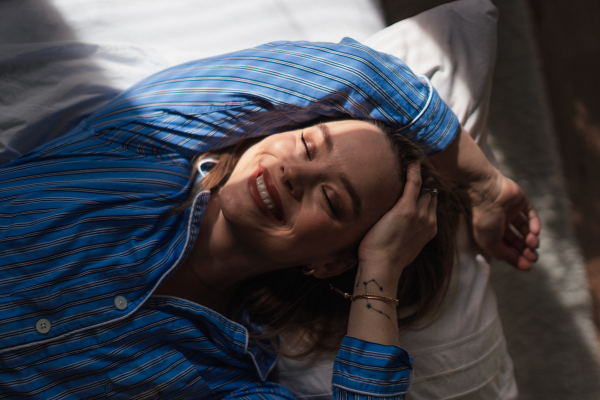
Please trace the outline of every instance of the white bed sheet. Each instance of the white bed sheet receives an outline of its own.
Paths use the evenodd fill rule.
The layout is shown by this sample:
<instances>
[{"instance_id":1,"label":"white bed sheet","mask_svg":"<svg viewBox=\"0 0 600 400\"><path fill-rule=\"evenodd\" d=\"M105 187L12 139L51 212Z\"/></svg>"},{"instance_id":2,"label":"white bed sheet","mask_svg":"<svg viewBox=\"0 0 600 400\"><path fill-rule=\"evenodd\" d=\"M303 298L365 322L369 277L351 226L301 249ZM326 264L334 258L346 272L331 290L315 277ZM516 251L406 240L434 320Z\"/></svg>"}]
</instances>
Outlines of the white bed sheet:
<instances>
[{"instance_id":1,"label":"white bed sheet","mask_svg":"<svg viewBox=\"0 0 600 400\"><path fill-rule=\"evenodd\" d=\"M193 0L5 0L0 3L0 165L64 133L119 92L152 73L182 62L250 47L276 40L338 41L347 35L361 41L385 27L378 0L231 0L225 1Z\"/></svg>"}]
</instances>

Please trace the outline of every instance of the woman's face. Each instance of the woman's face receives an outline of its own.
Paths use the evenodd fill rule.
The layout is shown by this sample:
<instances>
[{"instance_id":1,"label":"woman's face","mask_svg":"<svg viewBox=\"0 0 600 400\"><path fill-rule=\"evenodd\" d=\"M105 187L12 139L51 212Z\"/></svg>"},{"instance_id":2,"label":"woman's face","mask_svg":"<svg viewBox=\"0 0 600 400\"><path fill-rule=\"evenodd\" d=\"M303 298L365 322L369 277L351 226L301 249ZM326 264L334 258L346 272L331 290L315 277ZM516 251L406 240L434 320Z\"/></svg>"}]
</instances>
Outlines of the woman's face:
<instances>
[{"instance_id":1,"label":"woman's face","mask_svg":"<svg viewBox=\"0 0 600 400\"><path fill-rule=\"evenodd\" d=\"M362 121L338 121L270 136L248 149L240 159L228 181L219 192L219 203L228 228L238 245L252 257L268 265L291 266L329 260L341 250L361 239L371 226L388 211L399 197L401 189L397 162L385 134L373 125Z\"/></svg>"}]
</instances>

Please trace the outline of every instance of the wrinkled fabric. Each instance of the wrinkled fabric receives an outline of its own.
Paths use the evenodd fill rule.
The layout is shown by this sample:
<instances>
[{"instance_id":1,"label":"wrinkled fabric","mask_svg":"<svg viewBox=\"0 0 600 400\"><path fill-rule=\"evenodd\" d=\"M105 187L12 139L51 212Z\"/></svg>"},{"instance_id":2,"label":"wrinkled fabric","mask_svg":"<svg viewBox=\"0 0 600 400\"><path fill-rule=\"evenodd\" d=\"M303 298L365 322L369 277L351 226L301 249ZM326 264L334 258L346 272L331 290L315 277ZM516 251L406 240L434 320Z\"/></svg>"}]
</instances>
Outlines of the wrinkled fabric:
<instances>
[{"instance_id":1,"label":"wrinkled fabric","mask_svg":"<svg viewBox=\"0 0 600 400\"><path fill-rule=\"evenodd\" d=\"M173 211L186 200L194 183L190 179L194 156L236 143L243 139L290 130L322 117L380 119L428 151L439 151L450 142L459 128L458 121L426 79L414 75L399 59L372 50L349 38L340 43L274 42L257 48L187 63L155 74L110 101L67 134L9 163L1 171L0 294L0 359L7 368L0 370L0 387L7 397L25 394L44 397L98 397L104 389L111 396L138 397L245 393L256 396L289 397L289 393L280 386L264 381L273 362L258 346L240 352L240 343L248 343L247 336L235 339L243 329L215 314L199 309L200 316L184 312L197 306L172 300L152 300L151 293L184 261L192 249L210 193L199 193L190 207L179 213ZM408 387L412 362L404 350L346 338L338 357L333 395L360 398L371 396L403 398ZM216 318L225 326L223 338L209 328ZM237 350L229 348L226 341L238 343ZM240 364L223 363L233 356Z\"/></svg>"}]
</instances>

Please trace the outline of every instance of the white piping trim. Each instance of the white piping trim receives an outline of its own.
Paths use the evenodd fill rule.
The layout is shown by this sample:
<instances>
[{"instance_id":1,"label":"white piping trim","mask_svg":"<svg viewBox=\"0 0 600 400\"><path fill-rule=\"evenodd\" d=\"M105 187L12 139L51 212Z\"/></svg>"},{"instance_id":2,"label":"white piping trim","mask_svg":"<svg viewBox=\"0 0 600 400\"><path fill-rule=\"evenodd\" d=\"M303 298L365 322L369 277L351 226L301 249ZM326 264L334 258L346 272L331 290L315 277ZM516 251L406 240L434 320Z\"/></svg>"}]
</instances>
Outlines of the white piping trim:
<instances>
[{"instance_id":1,"label":"white piping trim","mask_svg":"<svg viewBox=\"0 0 600 400\"><path fill-rule=\"evenodd\" d=\"M433 87L427 76L421 75L419 75L419 77L424 79L426 82L429 89L429 93L426 104L419 114L407 125L399 129L397 132L403 131L405 129L411 126L422 117L422 116L428 109L430 105L433 95L434 88Z\"/></svg>"},{"instance_id":2,"label":"white piping trim","mask_svg":"<svg viewBox=\"0 0 600 400\"><path fill-rule=\"evenodd\" d=\"M204 178L208 173L208 172L203 171L202 168L203 165L209 163L213 163L215 164L219 161L216 159L210 158L206 158L202 160L201 160L198 165L197 168L200 175Z\"/></svg>"}]
</instances>

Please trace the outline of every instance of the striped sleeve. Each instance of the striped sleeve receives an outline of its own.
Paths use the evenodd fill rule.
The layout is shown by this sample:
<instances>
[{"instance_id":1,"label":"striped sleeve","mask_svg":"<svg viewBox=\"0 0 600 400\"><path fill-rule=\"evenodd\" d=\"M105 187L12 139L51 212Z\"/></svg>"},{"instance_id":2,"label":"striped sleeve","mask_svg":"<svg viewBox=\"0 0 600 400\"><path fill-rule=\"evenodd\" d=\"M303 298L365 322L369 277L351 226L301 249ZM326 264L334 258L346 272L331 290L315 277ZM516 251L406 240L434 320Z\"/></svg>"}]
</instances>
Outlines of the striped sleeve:
<instances>
[{"instance_id":1,"label":"striped sleeve","mask_svg":"<svg viewBox=\"0 0 600 400\"><path fill-rule=\"evenodd\" d=\"M402 399L408 389L412 367L412 358L401 348L394 346L387 346L364 341L349 337L345 337L335 362L332 381L334 398L349 397L353 395L355 399L369 398L373 396ZM340 395L345 392L345 396Z\"/></svg>"},{"instance_id":2,"label":"striped sleeve","mask_svg":"<svg viewBox=\"0 0 600 400\"><path fill-rule=\"evenodd\" d=\"M379 120L408 137L428 154L442 150L452 141L459 127L458 119L443 102L426 78L415 76L407 66L395 57L375 51L347 37L341 43L274 42L251 49L187 63L161 72L144 80L119 96L89 118L86 127L112 142L117 142L139 154L162 155L173 152L188 158L200 153L234 144L244 138L267 135L298 128L323 119L356 119Z\"/></svg>"}]
</instances>

